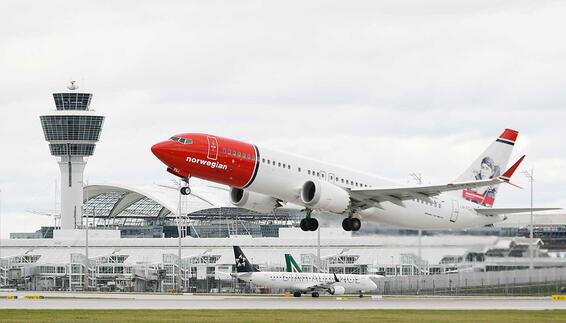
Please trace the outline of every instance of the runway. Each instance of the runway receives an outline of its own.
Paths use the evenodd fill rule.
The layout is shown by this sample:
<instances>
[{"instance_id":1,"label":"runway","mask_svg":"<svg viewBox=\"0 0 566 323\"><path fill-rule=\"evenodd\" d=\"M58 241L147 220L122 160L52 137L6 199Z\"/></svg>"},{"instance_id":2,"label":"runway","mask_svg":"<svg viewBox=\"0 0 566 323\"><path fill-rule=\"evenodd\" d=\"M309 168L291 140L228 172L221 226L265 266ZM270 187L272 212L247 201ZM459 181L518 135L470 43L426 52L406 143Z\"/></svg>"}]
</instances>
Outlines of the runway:
<instances>
[{"instance_id":1,"label":"runway","mask_svg":"<svg viewBox=\"0 0 566 323\"><path fill-rule=\"evenodd\" d=\"M12 293L0 293L0 296L17 295L19 299L0 299L0 309L386 309L447 310L531 310L566 309L566 301L555 301L548 297L384 297L380 299L376 299L369 297L359 298L355 296L345 297L326 297L314 298L310 297L292 298L287 298L279 296L237 296L185 295L141 294L77 293L31 293L16 292ZM25 299L31 295L41 295L45 299Z\"/></svg>"}]
</instances>

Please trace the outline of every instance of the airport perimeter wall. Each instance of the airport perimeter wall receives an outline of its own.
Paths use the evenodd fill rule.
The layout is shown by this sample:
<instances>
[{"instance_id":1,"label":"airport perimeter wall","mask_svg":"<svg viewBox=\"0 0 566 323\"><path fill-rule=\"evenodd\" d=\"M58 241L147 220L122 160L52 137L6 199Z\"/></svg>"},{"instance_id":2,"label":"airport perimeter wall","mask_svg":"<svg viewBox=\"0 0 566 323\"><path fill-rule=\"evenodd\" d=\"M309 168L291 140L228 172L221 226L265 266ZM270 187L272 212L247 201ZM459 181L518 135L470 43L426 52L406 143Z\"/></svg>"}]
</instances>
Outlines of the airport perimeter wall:
<instances>
[{"instance_id":1,"label":"airport perimeter wall","mask_svg":"<svg viewBox=\"0 0 566 323\"><path fill-rule=\"evenodd\" d=\"M389 295L512 295L547 295L554 293L566 292L566 267L516 270L490 272L463 272L450 274L434 275L385 277L377 282L378 288L378 294Z\"/></svg>"}]
</instances>

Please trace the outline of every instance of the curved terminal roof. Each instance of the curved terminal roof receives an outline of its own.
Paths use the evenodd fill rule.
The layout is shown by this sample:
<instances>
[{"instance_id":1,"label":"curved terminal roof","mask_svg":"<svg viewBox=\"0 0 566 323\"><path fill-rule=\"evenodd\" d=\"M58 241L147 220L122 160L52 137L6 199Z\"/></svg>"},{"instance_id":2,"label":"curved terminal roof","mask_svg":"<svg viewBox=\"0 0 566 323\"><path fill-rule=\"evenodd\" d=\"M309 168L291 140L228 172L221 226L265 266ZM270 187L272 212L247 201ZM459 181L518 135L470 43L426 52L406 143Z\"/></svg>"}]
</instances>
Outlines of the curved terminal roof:
<instances>
[{"instance_id":1,"label":"curved terminal roof","mask_svg":"<svg viewBox=\"0 0 566 323\"><path fill-rule=\"evenodd\" d=\"M148 217L158 217L177 216L180 198L177 187L162 185L130 186L118 184L102 184L100 185L89 185L85 187L83 197L87 214L94 215L98 217L137 217L141 218ZM212 208L233 207L229 200L229 194L226 188L211 186L191 186L192 194L181 198L181 213L188 214Z\"/></svg>"}]
</instances>

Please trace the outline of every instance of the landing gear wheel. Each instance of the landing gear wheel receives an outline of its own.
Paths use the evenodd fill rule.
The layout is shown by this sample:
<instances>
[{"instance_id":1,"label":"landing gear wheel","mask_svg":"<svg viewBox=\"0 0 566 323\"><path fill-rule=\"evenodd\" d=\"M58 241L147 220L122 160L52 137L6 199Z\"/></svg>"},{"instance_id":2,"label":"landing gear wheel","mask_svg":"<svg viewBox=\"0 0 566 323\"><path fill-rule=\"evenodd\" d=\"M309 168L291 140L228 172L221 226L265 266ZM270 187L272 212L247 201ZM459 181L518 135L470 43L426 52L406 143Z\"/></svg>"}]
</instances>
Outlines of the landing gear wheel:
<instances>
[{"instance_id":1,"label":"landing gear wheel","mask_svg":"<svg viewBox=\"0 0 566 323\"><path fill-rule=\"evenodd\" d=\"M314 218L309 218L305 220L307 220L308 226L309 231L316 231L318 229L319 225L318 220Z\"/></svg>"},{"instance_id":2,"label":"landing gear wheel","mask_svg":"<svg viewBox=\"0 0 566 323\"><path fill-rule=\"evenodd\" d=\"M311 218L312 210L307 208L306 211L306 217L300 221L300 226L303 231L315 231L317 230L319 225L317 219Z\"/></svg>"},{"instance_id":3,"label":"landing gear wheel","mask_svg":"<svg viewBox=\"0 0 566 323\"><path fill-rule=\"evenodd\" d=\"M300 221L300 226L303 231L315 231L318 229L319 223L318 225L318 220L313 218L305 218Z\"/></svg>"},{"instance_id":4,"label":"landing gear wheel","mask_svg":"<svg viewBox=\"0 0 566 323\"><path fill-rule=\"evenodd\" d=\"M309 231L308 222L306 218L300 221L300 226L303 232L304 231Z\"/></svg>"},{"instance_id":5,"label":"landing gear wheel","mask_svg":"<svg viewBox=\"0 0 566 323\"><path fill-rule=\"evenodd\" d=\"M348 217L350 218L345 218L342 223L342 226L345 231L358 231L361 227L361 221L357 218L352 218Z\"/></svg>"},{"instance_id":6,"label":"landing gear wheel","mask_svg":"<svg viewBox=\"0 0 566 323\"><path fill-rule=\"evenodd\" d=\"M180 189L180 193L183 195L189 195L191 194L191 190L190 187L186 186L188 187L183 187Z\"/></svg>"},{"instance_id":7,"label":"landing gear wheel","mask_svg":"<svg viewBox=\"0 0 566 323\"><path fill-rule=\"evenodd\" d=\"M301 292L297 291L296 290L293 294L294 297L301 297Z\"/></svg>"},{"instance_id":8,"label":"landing gear wheel","mask_svg":"<svg viewBox=\"0 0 566 323\"><path fill-rule=\"evenodd\" d=\"M361 221L357 218L351 218L351 230L354 231L358 231L361 227Z\"/></svg>"},{"instance_id":9,"label":"landing gear wheel","mask_svg":"<svg viewBox=\"0 0 566 323\"><path fill-rule=\"evenodd\" d=\"M345 218L344 220L343 218L342 226L345 231L350 231L352 230L351 225L351 218Z\"/></svg>"},{"instance_id":10,"label":"landing gear wheel","mask_svg":"<svg viewBox=\"0 0 566 323\"><path fill-rule=\"evenodd\" d=\"M363 294L360 292L359 294L359 298L363 298Z\"/></svg>"},{"instance_id":11,"label":"landing gear wheel","mask_svg":"<svg viewBox=\"0 0 566 323\"><path fill-rule=\"evenodd\" d=\"M310 295L314 298L318 298L319 297L319 293L318 292L314 292Z\"/></svg>"}]
</instances>

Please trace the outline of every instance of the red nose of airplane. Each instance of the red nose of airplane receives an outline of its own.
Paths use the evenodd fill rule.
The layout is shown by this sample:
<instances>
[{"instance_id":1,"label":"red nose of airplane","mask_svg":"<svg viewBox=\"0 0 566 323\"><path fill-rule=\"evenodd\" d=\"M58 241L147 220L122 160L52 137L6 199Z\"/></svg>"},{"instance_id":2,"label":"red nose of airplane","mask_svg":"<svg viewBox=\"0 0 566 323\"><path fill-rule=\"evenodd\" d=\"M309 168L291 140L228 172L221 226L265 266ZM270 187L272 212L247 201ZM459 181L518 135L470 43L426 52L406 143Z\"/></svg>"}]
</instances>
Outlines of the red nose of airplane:
<instances>
[{"instance_id":1,"label":"red nose of airplane","mask_svg":"<svg viewBox=\"0 0 566 323\"><path fill-rule=\"evenodd\" d=\"M164 141L153 145L151 148L152 153L163 162L168 165L169 165L171 161L170 159L172 152L171 145L172 141Z\"/></svg>"}]
</instances>

